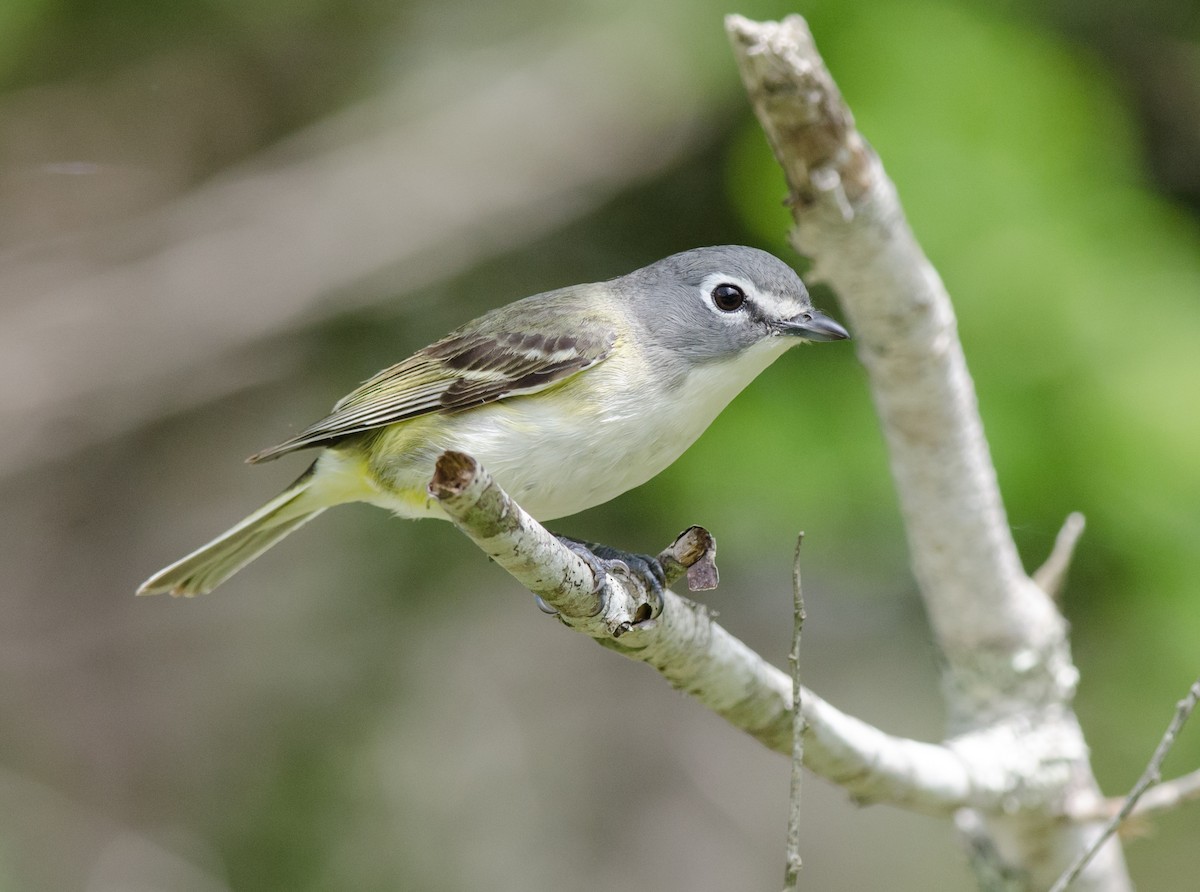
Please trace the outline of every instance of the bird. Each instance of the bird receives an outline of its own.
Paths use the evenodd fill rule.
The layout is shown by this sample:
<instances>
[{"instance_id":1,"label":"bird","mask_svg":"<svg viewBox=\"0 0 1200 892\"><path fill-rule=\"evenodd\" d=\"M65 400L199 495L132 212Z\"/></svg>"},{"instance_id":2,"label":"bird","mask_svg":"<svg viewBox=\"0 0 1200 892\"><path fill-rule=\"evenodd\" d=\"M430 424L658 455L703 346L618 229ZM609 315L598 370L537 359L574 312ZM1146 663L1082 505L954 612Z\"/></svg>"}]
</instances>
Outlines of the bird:
<instances>
[{"instance_id":1,"label":"bird","mask_svg":"<svg viewBox=\"0 0 1200 892\"><path fill-rule=\"evenodd\" d=\"M601 504L651 479L675 461L743 389L789 348L801 343L848 339L846 328L814 308L805 285L793 269L770 253L751 247L728 245L685 250L608 281L574 285L534 295L496 308L370 378L335 404L330 414L281 443L247 458L248 463L266 462L303 449L320 449L314 462L289 488L216 538L149 577L136 593L206 594L274 544L330 507L361 500L405 518L446 518L427 490L437 458L447 449L470 453L535 520L550 521Z\"/></svg>"}]
</instances>

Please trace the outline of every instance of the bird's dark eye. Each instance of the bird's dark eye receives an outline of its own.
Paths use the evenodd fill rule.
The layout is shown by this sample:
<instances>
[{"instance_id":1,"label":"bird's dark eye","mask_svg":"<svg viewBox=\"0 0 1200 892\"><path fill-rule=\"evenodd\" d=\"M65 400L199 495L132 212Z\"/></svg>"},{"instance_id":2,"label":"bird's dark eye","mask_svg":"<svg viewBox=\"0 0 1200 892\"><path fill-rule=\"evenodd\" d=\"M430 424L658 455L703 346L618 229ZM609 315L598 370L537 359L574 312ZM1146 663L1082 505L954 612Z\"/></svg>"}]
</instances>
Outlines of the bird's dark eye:
<instances>
[{"instance_id":1,"label":"bird's dark eye","mask_svg":"<svg viewBox=\"0 0 1200 892\"><path fill-rule=\"evenodd\" d=\"M714 304L718 309L724 312L733 312L739 309L744 305L746 298L744 291L736 285L723 283L716 286L711 293L711 297Z\"/></svg>"}]
</instances>

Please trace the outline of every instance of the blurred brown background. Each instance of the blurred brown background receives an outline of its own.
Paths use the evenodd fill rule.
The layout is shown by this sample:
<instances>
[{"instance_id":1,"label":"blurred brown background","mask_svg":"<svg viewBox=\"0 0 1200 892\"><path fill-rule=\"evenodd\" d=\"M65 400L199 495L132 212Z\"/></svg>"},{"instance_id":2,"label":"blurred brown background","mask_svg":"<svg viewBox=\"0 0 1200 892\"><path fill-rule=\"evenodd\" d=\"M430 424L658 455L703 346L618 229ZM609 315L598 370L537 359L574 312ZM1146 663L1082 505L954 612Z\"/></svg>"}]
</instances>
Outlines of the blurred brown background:
<instances>
[{"instance_id":1,"label":"blurred brown background","mask_svg":"<svg viewBox=\"0 0 1200 892\"><path fill-rule=\"evenodd\" d=\"M512 3L228 0L175 5L133 0L8 0L0 9L0 532L0 890L771 889L781 877L788 765L638 667L563 631L447 524L400 522L365 506L330 512L204 599L134 599L139 581L257 507L303 469L303 458L250 469L241 458L314 420L355 383L487 308L545 288L617 275L678 249L733 241L768 247L804 269L784 242L783 185L745 104L722 30L723 12L776 17L793 10L779 3ZM1017 541L1032 570L1071 509L1090 519L1065 599L1083 680L1078 705L1107 791L1129 788L1200 663L1196 542L1200 535L1200 226L1200 45L1195 4L923 2L857 2L800 5L864 130L897 182L914 226L950 287ZM653 552L694 521L719 536L723 586L708 599L733 632L782 666L788 644L790 556L796 530L806 529L806 679L828 699L892 732L936 739L942 730L935 655L914 590L878 430L851 349L795 351L764 375L675 467L636 493L556 525L563 532ZM815 779L805 788L805 872L813 889L961 889L971 882L947 824L883 807L859 809ZM1192 889L1200 809L1160 818L1151 837L1128 847L1135 876L1147 889ZM1171 775L1200 764L1200 732L1190 727L1166 766Z\"/></svg>"}]
</instances>

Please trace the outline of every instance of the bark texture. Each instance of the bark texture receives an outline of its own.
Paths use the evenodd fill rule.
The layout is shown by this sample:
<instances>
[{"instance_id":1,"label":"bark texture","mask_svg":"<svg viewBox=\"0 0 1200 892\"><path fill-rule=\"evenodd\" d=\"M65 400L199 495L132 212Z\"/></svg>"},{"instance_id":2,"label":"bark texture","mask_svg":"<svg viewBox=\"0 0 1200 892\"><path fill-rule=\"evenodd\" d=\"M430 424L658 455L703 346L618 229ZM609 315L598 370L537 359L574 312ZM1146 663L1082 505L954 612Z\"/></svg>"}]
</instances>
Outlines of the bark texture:
<instances>
[{"instance_id":1,"label":"bark texture","mask_svg":"<svg viewBox=\"0 0 1200 892\"><path fill-rule=\"evenodd\" d=\"M967 758L979 782L1009 791L1000 810L963 823L983 830L989 864L978 876L1001 875L1027 889L1047 889L1100 828L1060 820L1064 802L1098 796L1084 739L1070 706L1078 677L1070 655L1066 624L1053 602L1025 573L1011 537L948 294L906 222L895 188L860 133L802 18L760 24L732 15L726 24L747 92L789 184L795 248L815 261L814 274L837 291L864 364L887 443L905 523L912 563L944 660L944 684L952 737L946 744ZM1110 843L1076 883L1079 890L1122 890L1130 887L1118 844Z\"/></svg>"}]
</instances>

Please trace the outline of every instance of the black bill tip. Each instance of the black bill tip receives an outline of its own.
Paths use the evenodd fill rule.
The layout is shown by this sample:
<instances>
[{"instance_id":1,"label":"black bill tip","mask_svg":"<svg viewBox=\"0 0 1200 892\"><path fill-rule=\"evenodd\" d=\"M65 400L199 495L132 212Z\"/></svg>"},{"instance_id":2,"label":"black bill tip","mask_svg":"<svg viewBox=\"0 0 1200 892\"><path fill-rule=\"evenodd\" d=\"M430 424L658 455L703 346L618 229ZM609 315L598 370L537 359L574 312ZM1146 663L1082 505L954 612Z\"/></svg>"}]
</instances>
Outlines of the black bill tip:
<instances>
[{"instance_id":1,"label":"black bill tip","mask_svg":"<svg viewBox=\"0 0 1200 892\"><path fill-rule=\"evenodd\" d=\"M850 339L850 334L842 325L817 310L809 310L792 319L781 322L779 326L781 332L811 341L836 341Z\"/></svg>"}]
</instances>

